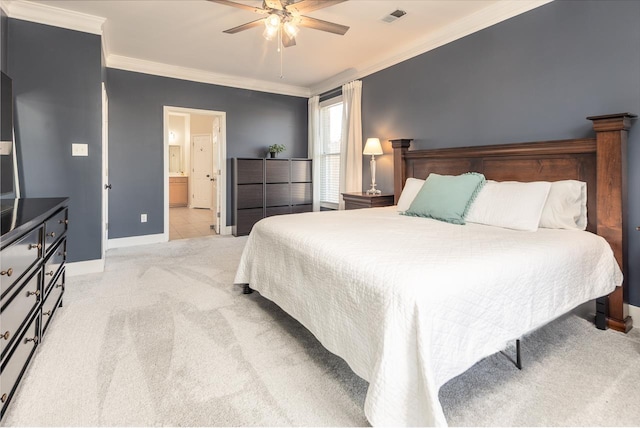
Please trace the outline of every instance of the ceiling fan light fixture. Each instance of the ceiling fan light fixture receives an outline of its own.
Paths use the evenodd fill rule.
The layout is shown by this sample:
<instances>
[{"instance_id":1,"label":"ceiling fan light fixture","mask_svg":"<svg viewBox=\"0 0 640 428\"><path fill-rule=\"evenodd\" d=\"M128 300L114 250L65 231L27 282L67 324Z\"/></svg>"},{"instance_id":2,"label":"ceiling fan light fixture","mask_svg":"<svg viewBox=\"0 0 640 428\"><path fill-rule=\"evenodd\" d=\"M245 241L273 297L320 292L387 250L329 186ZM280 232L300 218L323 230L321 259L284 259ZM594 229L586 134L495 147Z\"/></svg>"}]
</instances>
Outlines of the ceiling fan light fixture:
<instances>
[{"instance_id":1,"label":"ceiling fan light fixture","mask_svg":"<svg viewBox=\"0 0 640 428\"><path fill-rule=\"evenodd\" d=\"M289 37L294 38L298 34L299 28L294 24L290 21L286 21L283 26L285 31Z\"/></svg>"},{"instance_id":2,"label":"ceiling fan light fixture","mask_svg":"<svg viewBox=\"0 0 640 428\"><path fill-rule=\"evenodd\" d=\"M276 14L270 14L265 20L265 24L268 30L269 29L275 31L277 31L279 26L281 22L280 17Z\"/></svg>"},{"instance_id":3,"label":"ceiling fan light fixture","mask_svg":"<svg viewBox=\"0 0 640 428\"><path fill-rule=\"evenodd\" d=\"M263 37L267 40L270 41L274 39L278 32L277 28L275 29L272 28L267 26L264 31L263 33Z\"/></svg>"}]
</instances>

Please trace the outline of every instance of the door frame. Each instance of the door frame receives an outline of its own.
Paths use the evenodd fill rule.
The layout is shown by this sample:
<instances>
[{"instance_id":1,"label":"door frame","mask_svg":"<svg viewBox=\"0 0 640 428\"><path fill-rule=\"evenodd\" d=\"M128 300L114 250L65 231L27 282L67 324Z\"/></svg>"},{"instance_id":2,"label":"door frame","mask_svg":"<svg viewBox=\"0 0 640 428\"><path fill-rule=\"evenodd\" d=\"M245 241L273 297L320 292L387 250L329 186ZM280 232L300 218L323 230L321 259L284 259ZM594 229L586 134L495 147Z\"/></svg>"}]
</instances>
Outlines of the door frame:
<instances>
[{"instance_id":1,"label":"door frame","mask_svg":"<svg viewBox=\"0 0 640 428\"><path fill-rule=\"evenodd\" d=\"M169 114L193 114L213 116L218 116L220 123L218 151L212 155L218 156L218 170L216 175L218 182L218 208L220 216L219 221L220 226L219 234L228 236L231 232L231 227L227 227L227 164L226 147L227 143L226 136L226 113L227 112L170 106L165 105L163 108L163 151L164 211L164 241L169 241L169 142L168 119ZM191 176L189 173L189 182L191 186Z\"/></svg>"},{"instance_id":2,"label":"door frame","mask_svg":"<svg viewBox=\"0 0 640 428\"><path fill-rule=\"evenodd\" d=\"M108 214L109 190L107 187L109 183L108 156L109 156L108 145L108 94L105 83L103 81L101 85L102 103L102 184L101 188L102 194L102 208L101 249L101 260L105 259L108 246Z\"/></svg>"}]
</instances>

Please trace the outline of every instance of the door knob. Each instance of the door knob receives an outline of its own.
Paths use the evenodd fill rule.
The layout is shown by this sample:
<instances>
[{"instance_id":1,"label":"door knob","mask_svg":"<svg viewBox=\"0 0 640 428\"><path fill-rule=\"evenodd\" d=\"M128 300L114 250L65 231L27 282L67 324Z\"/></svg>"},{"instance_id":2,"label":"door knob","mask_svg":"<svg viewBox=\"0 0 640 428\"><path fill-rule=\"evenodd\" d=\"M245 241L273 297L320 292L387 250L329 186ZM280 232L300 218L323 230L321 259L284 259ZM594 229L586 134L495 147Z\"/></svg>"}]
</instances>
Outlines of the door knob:
<instances>
[{"instance_id":1,"label":"door knob","mask_svg":"<svg viewBox=\"0 0 640 428\"><path fill-rule=\"evenodd\" d=\"M112 185L110 184L105 184L104 188L110 190L112 189Z\"/></svg>"}]
</instances>

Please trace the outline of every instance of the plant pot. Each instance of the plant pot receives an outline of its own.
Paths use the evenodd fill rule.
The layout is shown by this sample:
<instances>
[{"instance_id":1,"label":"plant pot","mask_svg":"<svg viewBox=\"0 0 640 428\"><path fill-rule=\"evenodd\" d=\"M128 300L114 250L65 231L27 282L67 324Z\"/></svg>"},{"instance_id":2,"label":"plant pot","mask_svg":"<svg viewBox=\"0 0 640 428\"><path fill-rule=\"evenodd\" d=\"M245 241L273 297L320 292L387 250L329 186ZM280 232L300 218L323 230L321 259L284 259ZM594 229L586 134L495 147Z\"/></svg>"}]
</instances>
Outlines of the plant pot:
<instances>
[{"instance_id":1,"label":"plant pot","mask_svg":"<svg viewBox=\"0 0 640 428\"><path fill-rule=\"evenodd\" d=\"M277 156L277 152L269 152L270 156L270 158L276 158Z\"/></svg>"}]
</instances>

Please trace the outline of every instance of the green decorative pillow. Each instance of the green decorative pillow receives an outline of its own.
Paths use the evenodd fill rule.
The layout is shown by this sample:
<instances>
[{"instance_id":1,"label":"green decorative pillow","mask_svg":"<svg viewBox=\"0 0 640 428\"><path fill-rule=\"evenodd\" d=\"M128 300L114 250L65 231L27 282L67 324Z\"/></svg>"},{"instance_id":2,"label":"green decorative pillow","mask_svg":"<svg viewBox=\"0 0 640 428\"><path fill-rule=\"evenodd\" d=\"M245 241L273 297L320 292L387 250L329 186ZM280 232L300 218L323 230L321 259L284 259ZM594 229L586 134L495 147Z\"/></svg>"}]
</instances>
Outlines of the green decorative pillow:
<instances>
[{"instance_id":1,"label":"green decorative pillow","mask_svg":"<svg viewBox=\"0 0 640 428\"><path fill-rule=\"evenodd\" d=\"M464 225L466 213L485 183L485 178L483 174L472 172L456 176L430 174L419 192L404 215L431 218L455 224Z\"/></svg>"}]
</instances>

